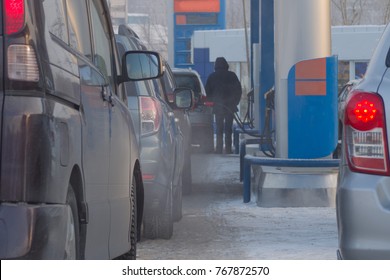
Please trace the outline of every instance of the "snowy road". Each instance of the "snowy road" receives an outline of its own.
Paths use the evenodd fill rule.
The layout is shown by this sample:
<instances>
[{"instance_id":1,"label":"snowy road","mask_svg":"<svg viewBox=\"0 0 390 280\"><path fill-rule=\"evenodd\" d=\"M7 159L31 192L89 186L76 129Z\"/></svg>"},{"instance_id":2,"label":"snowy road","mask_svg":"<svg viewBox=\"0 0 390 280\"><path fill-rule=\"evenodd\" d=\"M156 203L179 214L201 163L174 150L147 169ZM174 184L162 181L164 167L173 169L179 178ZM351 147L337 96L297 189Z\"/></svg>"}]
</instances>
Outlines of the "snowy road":
<instances>
[{"instance_id":1,"label":"snowy road","mask_svg":"<svg viewBox=\"0 0 390 280\"><path fill-rule=\"evenodd\" d=\"M275 260L319 260L336 259L337 239L336 213L334 208L259 208L254 201L247 204L242 203L242 185L239 181L239 158L235 155L214 155L194 154L192 158L193 183L193 194L183 197L183 219L174 225L173 237L169 240L142 240L138 245L138 259L171 259L184 260L188 259L209 260L239 259L244 260L256 259Z\"/></svg>"}]
</instances>

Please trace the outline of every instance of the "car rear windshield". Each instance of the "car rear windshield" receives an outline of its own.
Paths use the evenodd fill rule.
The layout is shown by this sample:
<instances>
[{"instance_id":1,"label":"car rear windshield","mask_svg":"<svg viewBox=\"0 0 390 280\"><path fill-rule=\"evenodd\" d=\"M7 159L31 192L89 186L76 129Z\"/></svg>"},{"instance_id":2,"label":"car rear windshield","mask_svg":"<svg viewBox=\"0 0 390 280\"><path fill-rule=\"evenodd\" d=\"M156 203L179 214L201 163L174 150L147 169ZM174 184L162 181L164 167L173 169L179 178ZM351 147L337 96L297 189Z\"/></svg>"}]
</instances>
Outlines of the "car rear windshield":
<instances>
[{"instance_id":1,"label":"car rear windshield","mask_svg":"<svg viewBox=\"0 0 390 280\"><path fill-rule=\"evenodd\" d=\"M200 87L199 80L196 78L198 77L187 75L175 75L176 79L176 84L177 82L178 87L184 87L191 88L197 96L199 95L201 90Z\"/></svg>"}]
</instances>

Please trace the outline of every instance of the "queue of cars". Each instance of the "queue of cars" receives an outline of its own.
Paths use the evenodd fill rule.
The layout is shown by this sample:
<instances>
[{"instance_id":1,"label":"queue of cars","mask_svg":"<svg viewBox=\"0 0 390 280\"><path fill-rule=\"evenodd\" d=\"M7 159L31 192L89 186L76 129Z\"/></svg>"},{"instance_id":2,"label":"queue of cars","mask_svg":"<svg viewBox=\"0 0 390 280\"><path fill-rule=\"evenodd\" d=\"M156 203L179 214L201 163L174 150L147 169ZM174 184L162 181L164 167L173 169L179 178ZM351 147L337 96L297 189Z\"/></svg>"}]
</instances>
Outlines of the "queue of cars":
<instances>
[{"instance_id":1,"label":"queue of cars","mask_svg":"<svg viewBox=\"0 0 390 280\"><path fill-rule=\"evenodd\" d=\"M185 117L193 102L193 92L187 88L177 88L170 72L169 65L163 60L164 74L159 79L124 83L128 98L129 107L136 125L139 142L141 149L141 162L143 173L143 180L145 187L145 199L143 223L143 235L148 238L162 238L169 239L172 235L174 221L180 220L182 215L182 198L183 188L190 187L192 182L188 180L187 174L191 171L189 147L190 133L189 123ZM146 50L145 46L135 32L126 25L120 25L116 37L117 45L120 55L129 51Z\"/></svg>"},{"instance_id":2,"label":"queue of cars","mask_svg":"<svg viewBox=\"0 0 390 280\"><path fill-rule=\"evenodd\" d=\"M160 78L163 73L162 59L158 53L146 51L128 52L119 57L106 0L59 0L45 1L23 0L4 0L0 15L1 66L0 115L1 130L0 199L0 259L111 259L115 258L134 259L136 255L136 246L144 200L143 196L144 188L138 143L128 105L127 95L122 86L125 82Z\"/></svg>"},{"instance_id":3,"label":"queue of cars","mask_svg":"<svg viewBox=\"0 0 390 280\"><path fill-rule=\"evenodd\" d=\"M158 53L146 50L140 41L130 39L127 33L115 37L106 0L60 0L44 1L22 0L4 0L0 15L0 58L3 69L0 74L0 136L0 259L135 259L137 245L142 233L149 238L171 238L174 221L181 219L182 189L187 147L185 134L177 113L186 113L193 105L193 91L166 84L167 65Z\"/></svg>"},{"instance_id":4,"label":"queue of cars","mask_svg":"<svg viewBox=\"0 0 390 280\"><path fill-rule=\"evenodd\" d=\"M347 97L342 114L343 138L342 153L337 187L336 204L339 244L338 259L390 259L390 162L388 125L390 121L389 109L390 103L390 28L388 24L371 59L366 73L363 79L352 88Z\"/></svg>"}]
</instances>

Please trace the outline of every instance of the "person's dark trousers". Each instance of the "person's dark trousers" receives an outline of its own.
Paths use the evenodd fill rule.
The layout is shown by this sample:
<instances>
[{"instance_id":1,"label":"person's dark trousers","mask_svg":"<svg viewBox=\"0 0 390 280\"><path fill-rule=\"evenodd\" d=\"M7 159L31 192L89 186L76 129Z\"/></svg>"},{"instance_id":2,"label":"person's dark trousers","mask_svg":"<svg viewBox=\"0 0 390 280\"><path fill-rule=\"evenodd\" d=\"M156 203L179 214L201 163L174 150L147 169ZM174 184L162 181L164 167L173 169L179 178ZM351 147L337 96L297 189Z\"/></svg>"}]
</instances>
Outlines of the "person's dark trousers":
<instances>
[{"instance_id":1,"label":"person's dark trousers","mask_svg":"<svg viewBox=\"0 0 390 280\"><path fill-rule=\"evenodd\" d=\"M233 118L233 114L226 114L225 117L225 131L224 129L225 135L225 151L227 154L231 154L232 152L232 134Z\"/></svg>"},{"instance_id":2,"label":"person's dark trousers","mask_svg":"<svg viewBox=\"0 0 390 280\"><path fill-rule=\"evenodd\" d=\"M225 149L226 153L231 153L232 151L232 133L233 119L233 115L231 114L217 114L215 115L216 123L216 153L222 153L223 149L223 135L225 131Z\"/></svg>"},{"instance_id":3,"label":"person's dark trousers","mask_svg":"<svg viewBox=\"0 0 390 280\"><path fill-rule=\"evenodd\" d=\"M216 128L216 153L222 153L223 147L223 140L224 122L224 114L215 114Z\"/></svg>"}]
</instances>

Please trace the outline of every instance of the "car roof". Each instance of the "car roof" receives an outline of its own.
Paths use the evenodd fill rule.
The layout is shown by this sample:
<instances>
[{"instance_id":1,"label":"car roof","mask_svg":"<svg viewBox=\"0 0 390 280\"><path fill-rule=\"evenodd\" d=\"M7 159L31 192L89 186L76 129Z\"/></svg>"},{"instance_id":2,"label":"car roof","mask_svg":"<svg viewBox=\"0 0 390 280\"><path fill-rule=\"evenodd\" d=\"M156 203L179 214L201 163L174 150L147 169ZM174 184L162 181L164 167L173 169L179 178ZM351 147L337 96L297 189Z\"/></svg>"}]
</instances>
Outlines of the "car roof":
<instances>
[{"instance_id":1,"label":"car roof","mask_svg":"<svg viewBox=\"0 0 390 280\"><path fill-rule=\"evenodd\" d=\"M198 74L198 72L197 71L190 68L172 68L172 71L175 72L190 73L194 73Z\"/></svg>"},{"instance_id":2,"label":"car roof","mask_svg":"<svg viewBox=\"0 0 390 280\"><path fill-rule=\"evenodd\" d=\"M193 75L197 76L200 80L201 79L199 74L196 70L189 68L173 68L171 69L174 74L180 74L189 75Z\"/></svg>"}]
</instances>

